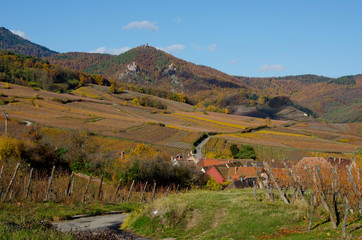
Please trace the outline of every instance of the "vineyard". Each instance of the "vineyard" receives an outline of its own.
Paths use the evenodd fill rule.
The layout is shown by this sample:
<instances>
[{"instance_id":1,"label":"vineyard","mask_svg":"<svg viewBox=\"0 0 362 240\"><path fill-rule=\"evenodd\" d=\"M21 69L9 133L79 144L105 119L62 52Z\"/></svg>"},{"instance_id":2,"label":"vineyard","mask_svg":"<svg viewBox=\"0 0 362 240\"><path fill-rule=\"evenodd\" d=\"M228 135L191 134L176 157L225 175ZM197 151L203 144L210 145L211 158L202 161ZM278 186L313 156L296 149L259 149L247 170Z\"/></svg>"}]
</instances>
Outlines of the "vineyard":
<instances>
[{"instance_id":1,"label":"vineyard","mask_svg":"<svg viewBox=\"0 0 362 240\"><path fill-rule=\"evenodd\" d=\"M343 124L299 123L272 120L268 128L254 130L242 133L246 130L267 124L264 119L209 112L202 112L198 109L186 104L151 96L169 105L168 111L163 111L149 107L144 107L132 104L131 100L135 97L147 96L146 94L131 92L116 94L110 94L107 87L93 85L76 89L76 95L33 90L24 86L10 85L10 89L0 85L3 94L10 102L0 107L9 114L9 133L17 136L30 127L22 124L24 123L40 127L56 142L62 141L63 133L59 130L85 132L91 141L105 151L123 151L129 148L133 148L139 143L145 143L169 154L188 154L192 148L192 144L204 132L217 132L204 147L203 153L216 152L229 148L231 144L248 144L253 146L259 160L278 160L287 159L295 162L304 156L315 156L311 153L320 153L357 154L362 142L362 128L360 123ZM0 118L0 122L4 123L4 119ZM0 128L1 133L4 128ZM53 129L53 133L48 129Z\"/></svg>"},{"instance_id":2,"label":"vineyard","mask_svg":"<svg viewBox=\"0 0 362 240\"><path fill-rule=\"evenodd\" d=\"M125 182L120 180L117 186L113 186L106 182L103 176L99 178L79 173L69 173L60 171L54 167L48 172L29 169L26 166L19 164L0 167L0 200L4 202L17 202L24 201L37 202L52 201L58 203L91 203L95 202L114 203L135 202L146 203L165 196L191 190L187 188L182 188L178 185L162 186L157 186L156 182L151 183Z\"/></svg>"},{"instance_id":3,"label":"vineyard","mask_svg":"<svg viewBox=\"0 0 362 240\"><path fill-rule=\"evenodd\" d=\"M242 143L239 141L235 141L222 137L212 137L204 146L202 150L204 154L210 153L211 152L215 153L223 149L230 149L231 144L236 144L240 149L243 144L247 144L253 146L258 160L266 161L270 161L275 160L280 162L286 160L293 162L297 162L304 157L310 157L314 156L327 158L332 155L335 156L350 159L353 157L360 166L362 162L362 154L358 153L342 153L338 154L334 152L319 152L307 150L291 148L289 147L282 147L266 145L252 144L246 142Z\"/></svg>"},{"instance_id":4,"label":"vineyard","mask_svg":"<svg viewBox=\"0 0 362 240\"><path fill-rule=\"evenodd\" d=\"M258 180L261 186L264 190L265 195L270 201L274 201L274 196L273 189L276 189L280 199L287 205L295 204L297 199L306 207L310 209L309 225L308 229L311 230L313 227L313 215L317 207L324 208L328 213L332 228L336 229L339 224L342 223L342 237L346 237L346 221L350 212L359 220L359 216L362 212L362 184L360 176L362 172L360 168L355 164L348 165L346 164L338 164L338 159L335 158L333 165L329 162L321 159L317 161L313 158L306 158L306 160L298 162L295 166L291 168L284 162L285 168L283 172L276 172L276 169L272 169L267 162L264 162L264 168L268 176L267 181L263 180L260 171L255 167L258 176ZM292 190L292 195L287 195L287 190ZM256 185L254 185L254 192L256 192ZM256 194L254 199L257 200Z\"/></svg>"}]
</instances>

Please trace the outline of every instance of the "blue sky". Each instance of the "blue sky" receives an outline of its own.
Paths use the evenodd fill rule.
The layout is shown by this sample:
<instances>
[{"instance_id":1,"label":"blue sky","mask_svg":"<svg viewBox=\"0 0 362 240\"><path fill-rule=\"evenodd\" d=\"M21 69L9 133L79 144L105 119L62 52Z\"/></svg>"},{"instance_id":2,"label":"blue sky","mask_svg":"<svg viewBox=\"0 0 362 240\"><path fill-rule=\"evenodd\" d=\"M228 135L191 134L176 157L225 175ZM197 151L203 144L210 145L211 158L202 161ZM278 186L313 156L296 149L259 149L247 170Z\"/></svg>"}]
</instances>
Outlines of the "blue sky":
<instances>
[{"instance_id":1,"label":"blue sky","mask_svg":"<svg viewBox=\"0 0 362 240\"><path fill-rule=\"evenodd\" d=\"M230 74L255 77L313 74L335 77L362 73L362 1L344 0L337 1L331 0L296 1L292 0L280 1L276 0L224 1L203 0L183 1L120 1L64 0L60 1L16 0L1 0L0 25L28 38L34 42L59 52L79 51L86 52L103 52L116 54L145 43L162 49L182 59L198 64L212 67Z\"/></svg>"}]
</instances>

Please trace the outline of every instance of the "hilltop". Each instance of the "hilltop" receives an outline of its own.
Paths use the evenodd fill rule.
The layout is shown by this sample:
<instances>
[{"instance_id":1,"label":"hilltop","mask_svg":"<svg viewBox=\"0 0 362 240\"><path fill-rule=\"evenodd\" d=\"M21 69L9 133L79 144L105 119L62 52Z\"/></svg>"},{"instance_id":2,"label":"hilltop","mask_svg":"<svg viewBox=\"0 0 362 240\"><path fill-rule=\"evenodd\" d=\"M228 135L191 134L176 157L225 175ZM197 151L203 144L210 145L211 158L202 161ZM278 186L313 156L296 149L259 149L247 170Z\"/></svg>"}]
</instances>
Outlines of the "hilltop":
<instances>
[{"instance_id":1,"label":"hilltop","mask_svg":"<svg viewBox=\"0 0 362 240\"><path fill-rule=\"evenodd\" d=\"M17 35L12 33L11 31L3 27L0 27L0 49L6 51L12 51L19 54L28 55L35 57L45 57L58 53L43 46L36 44Z\"/></svg>"}]
</instances>

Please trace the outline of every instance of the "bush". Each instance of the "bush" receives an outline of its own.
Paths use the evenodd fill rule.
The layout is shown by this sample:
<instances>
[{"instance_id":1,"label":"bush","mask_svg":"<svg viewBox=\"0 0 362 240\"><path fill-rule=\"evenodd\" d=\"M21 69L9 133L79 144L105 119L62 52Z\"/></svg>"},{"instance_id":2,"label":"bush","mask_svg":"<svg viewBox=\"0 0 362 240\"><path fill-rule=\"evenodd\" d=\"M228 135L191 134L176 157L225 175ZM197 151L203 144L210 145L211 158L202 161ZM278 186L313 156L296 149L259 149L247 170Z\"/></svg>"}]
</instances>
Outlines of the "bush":
<instances>
[{"instance_id":1,"label":"bush","mask_svg":"<svg viewBox=\"0 0 362 240\"><path fill-rule=\"evenodd\" d=\"M210 177L210 178L207 182L205 187L208 189L213 190L221 190L228 186L230 183L230 181L225 182L223 183L219 183L212 177Z\"/></svg>"},{"instance_id":2,"label":"bush","mask_svg":"<svg viewBox=\"0 0 362 240\"><path fill-rule=\"evenodd\" d=\"M234 156L234 158L241 159L256 159L256 154L254 149L253 146L249 145L243 145L239 152Z\"/></svg>"},{"instance_id":3,"label":"bush","mask_svg":"<svg viewBox=\"0 0 362 240\"><path fill-rule=\"evenodd\" d=\"M112 84L109 88L109 92L112 94L116 93L115 92L115 86L113 85Z\"/></svg>"},{"instance_id":4,"label":"bush","mask_svg":"<svg viewBox=\"0 0 362 240\"><path fill-rule=\"evenodd\" d=\"M123 156L123 158L119 158L109 163L105 170L111 175L112 180L116 184L121 177L126 182L135 181L152 183L152 182L156 181L158 186L168 186L171 184L186 186L198 185L204 183L203 176L193 165L180 163L179 165L173 165L173 163L169 161L169 156L160 154L152 148L144 144L140 144L135 149L130 151Z\"/></svg>"},{"instance_id":5,"label":"bush","mask_svg":"<svg viewBox=\"0 0 362 240\"><path fill-rule=\"evenodd\" d=\"M0 139L0 161L3 163L7 163L11 161L18 161L23 158L23 157L25 153L25 146L23 141L18 139L6 136L1 136Z\"/></svg>"}]
</instances>

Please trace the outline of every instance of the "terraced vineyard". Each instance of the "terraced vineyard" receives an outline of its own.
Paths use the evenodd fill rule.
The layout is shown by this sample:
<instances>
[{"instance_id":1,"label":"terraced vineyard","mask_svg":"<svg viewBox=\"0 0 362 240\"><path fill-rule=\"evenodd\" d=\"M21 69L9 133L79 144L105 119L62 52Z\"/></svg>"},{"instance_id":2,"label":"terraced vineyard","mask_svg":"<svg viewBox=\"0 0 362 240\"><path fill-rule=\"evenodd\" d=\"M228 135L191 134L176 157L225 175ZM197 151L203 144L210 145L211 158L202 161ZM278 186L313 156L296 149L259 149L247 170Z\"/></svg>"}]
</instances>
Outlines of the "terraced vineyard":
<instances>
[{"instance_id":1,"label":"terraced vineyard","mask_svg":"<svg viewBox=\"0 0 362 240\"><path fill-rule=\"evenodd\" d=\"M2 111L9 113L9 133L17 132L17 124L11 124L12 121L21 122L27 121L42 128L82 131L86 132L93 139L95 144L111 151L123 150L134 147L140 143L145 143L169 154L187 154L191 150L193 142L199 137L202 132L217 132L218 134L210 139L203 149L204 153L219 151L229 147L234 143L238 145L249 144L255 147L259 159L273 159L280 160L286 158L290 160L299 159L314 152L337 152L345 154L357 154L362 143L362 123L340 124L329 124L313 122L305 123L295 123L283 121L271 121L270 128L246 133L240 133L246 128L261 126L266 124L264 119L209 112L205 113L189 105L159 98L152 96L168 105L167 112L153 108L140 106L132 104L130 100L137 96L146 96L145 94L130 92L119 94L110 94L107 87L91 85L75 91L78 95L56 93L44 91L37 91L30 88L11 84L9 89L0 83L0 90L3 94L3 98L10 101L0 107ZM61 141L62 132L53 132L54 137Z\"/></svg>"}]
</instances>

